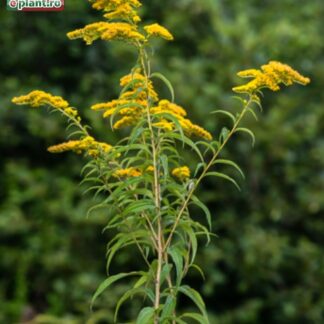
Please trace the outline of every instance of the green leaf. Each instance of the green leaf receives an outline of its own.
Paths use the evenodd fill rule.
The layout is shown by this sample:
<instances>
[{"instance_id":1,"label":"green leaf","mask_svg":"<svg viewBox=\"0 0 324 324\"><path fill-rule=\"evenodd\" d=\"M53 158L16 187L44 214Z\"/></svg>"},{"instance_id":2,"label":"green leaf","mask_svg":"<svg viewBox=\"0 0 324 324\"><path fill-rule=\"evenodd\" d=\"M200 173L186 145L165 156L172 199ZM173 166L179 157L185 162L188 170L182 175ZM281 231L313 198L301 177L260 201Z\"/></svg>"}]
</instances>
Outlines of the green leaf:
<instances>
[{"instance_id":1,"label":"green leaf","mask_svg":"<svg viewBox=\"0 0 324 324\"><path fill-rule=\"evenodd\" d=\"M254 133L250 130L246 128L238 128L234 131L237 132L244 132L250 135L250 136L252 140L252 146L256 145L255 144L255 137Z\"/></svg>"},{"instance_id":2,"label":"green leaf","mask_svg":"<svg viewBox=\"0 0 324 324\"><path fill-rule=\"evenodd\" d=\"M186 285L184 286L179 287L179 291L191 299L199 309L203 316L205 320L206 321L202 323L209 323L206 311L206 308L203 300L199 293L194 289Z\"/></svg>"},{"instance_id":3,"label":"green leaf","mask_svg":"<svg viewBox=\"0 0 324 324\"><path fill-rule=\"evenodd\" d=\"M166 324L170 322L166 321L169 320L173 315L176 305L176 300L174 296L173 295L169 295L166 300L165 304L163 306L161 316L161 322L162 324Z\"/></svg>"},{"instance_id":4,"label":"green leaf","mask_svg":"<svg viewBox=\"0 0 324 324\"><path fill-rule=\"evenodd\" d=\"M203 203L195 196L193 194L192 199L192 203L200 208L204 211L207 221L209 228L210 230L212 226L211 221L211 215L209 210L207 206Z\"/></svg>"},{"instance_id":5,"label":"green leaf","mask_svg":"<svg viewBox=\"0 0 324 324\"><path fill-rule=\"evenodd\" d=\"M171 99L173 103L175 98L174 91L173 87L170 81L162 74L158 72L156 72L151 74L151 78L157 78L161 80L165 83L169 90L171 94Z\"/></svg>"},{"instance_id":6,"label":"green leaf","mask_svg":"<svg viewBox=\"0 0 324 324\"><path fill-rule=\"evenodd\" d=\"M146 307L142 309L137 318L136 323L137 324L153 324L155 311L153 307Z\"/></svg>"},{"instance_id":7,"label":"green leaf","mask_svg":"<svg viewBox=\"0 0 324 324\"><path fill-rule=\"evenodd\" d=\"M179 140L182 141L194 150L197 154L201 160L203 163L204 161L204 159L199 149L195 143L192 140L185 136L184 138L180 138L179 135L180 134L173 133L169 135L171 137Z\"/></svg>"},{"instance_id":8,"label":"green leaf","mask_svg":"<svg viewBox=\"0 0 324 324\"><path fill-rule=\"evenodd\" d=\"M176 267L176 274L177 272L176 278L177 286L180 285L182 279L183 271L183 258L179 249L178 248L173 246L168 251L168 253L171 257Z\"/></svg>"},{"instance_id":9,"label":"green leaf","mask_svg":"<svg viewBox=\"0 0 324 324\"><path fill-rule=\"evenodd\" d=\"M207 324L209 323L208 319L200 314L194 313L187 313L183 314L180 318L190 318L195 320L200 324Z\"/></svg>"},{"instance_id":10,"label":"green leaf","mask_svg":"<svg viewBox=\"0 0 324 324\"><path fill-rule=\"evenodd\" d=\"M148 274L145 273L142 277L139 278L139 280L137 280L133 287L134 288L138 288L140 287L147 282L148 278Z\"/></svg>"},{"instance_id":11,"label":"green leaf","mask_svg":"<svg viewBox=\"0 0 324 324\"><path fill-rule=\"evenodd\" d=\"M256 104L262 113L263 109L260 98L256 95L254 96L253 97L252 102ZM260 90L260 95L264 96L263 95L263 94Z\"/></svg>"},{"instance_id":12,"label":"green leaf","mask_svg":"<svg viewBox=\"0 0 324 324\"><path fill-rule=\"evenodd\" d=\"M107 271L109 273L110 265L114 256L118 251L124 247L131 245L133 245L141 242L142 244L150 242L148 235L146 230L139 230L129 233L121 233L117 234L115 238L109 243L109 249L107 253L107 261L106 265Z\"/></svg>"},{"instance_id":13,"label":"green leaf","mask_svg":"<svg viewBox=\"0 0 324 324\"><path fill-rule=\"evenodd\" d=\"M197 271L201 276L203 280L205 280L205 276L203 270L196 264L191 264L189 267L189 269L192 268L196 270L197 270Z\"/></svg>"},{"instance_id":14,"label":"green leaf","mask_svg":"<svg viewBox=\"0 0 324 324\"><path fill-rule=\"evenodd\" d=\"M229 181L233 184L234 184L236 188L240 191L241 191L240 187L239 186L235 180L229 176L223 173L217 172L209 172L204 176L213 176L222 178Z\"/></svg>"},{"instance_id":15,"label":"green leaf","mask_svg":"<svg viewBox=\"0 0 324 324\"><path fill-rule=\"evenodd\" d=\"M234 162L230 160L222 159L218 159L213 163L216 164L222 164L229 165L233 167L240 173L243 178L245 178L245 176L241 168Z\"/></svg>"},{"instance_id":16,"label":"green leaf","mask_svg":"<svg viewBox=\"0 0 324 324\"><path fill-rule=\"evenodd\" d=\"M156 208L153 201L148 199L144 199L136 201L135 201L130 204L123 212L124 217L125 216L131 213L133 214L142 212L143 211L151 210Z\"/></svg>"},{"instance_id":17,"label":"green leaf","mask_svg":"<svg viewBox=\"0 0 324 324\"><path fill-rule=\"evenodd\" d=\"M169 274L172 268L172 263L171 265L169 264L164 264L164 265L161 272L161 280L160 278L161 285L162 285Z\"/></svg>"},{"instance_id":18,"label":"green leaf","mask_svg":"<svg viewBox=\"0 0 324 324\"><path fill-rule=\"evenodd\" d=\"M192 227L188 221L183 221L179 222L179 228L183 228L186 234L189 238L189 242L191 245L191 262L189 263L193 263L195 259L197 252L198 244L196 234L192 228Z\"/></svg>"},{"instance_id":19,"label":"green leaf","mask_svg":"<svg viewBox=\"0 0 324 324\"><path fill-rule=\"evenodd\" d=\"M230 118L233 122L234 125L236 121L236 120L235 116L231 113L227 111L223 110L218 110L210 112L213 114L221 114L225 115Z\"/></svg>"},{"instance_id":20,"label":"green leaf","mask_svg":"<svg viewBox=\"0 0 324 324\"><path fill-rule=\"evenodd\" d=\"M165 180L166 180L169 174L168 161L168 156L164 154L162 154L160 158L163 169L163 176Z\"/></svg>"},{"instance_id":21,"label":"green leaf","mask_svg":"<svg viewBox=\"0 0 324 324\"><path fill-rule=\"evenodd\" d=\"M92 298L91 303L91 309L93 305L93 304L98 297L112 284L117 281L128 276L137 276L143 274L140 272L131 272L127 273L122 273L115 275L109 277L102 282L97 289Z\"/></svg>"},{"instance_id":22,"label":"green leaf","mask_svg":"<svg viewBox=\"0 0 324 324\"><path fill-rule=\"evenodd\" d=\"M194 176L195 178L202 167L204 169L206 167L206 163L202 162L201 162L197 164L194 174Z\"/></svg>"},{"instance_id":23,"label":"green leaf","mask_svg":"<svg viewBox=\"0 0 324 324\"><path fill-rule=\"evenodd\" d=\"M189 324L183 321L183 320L179 318L175 318L176 323L181 324Z\"/></svg>"},{"instance_id":24,"label":"green leaf","mask_svg":"<svg viewBox=\"0 0 324 324\"><path fill-rule=\"evenodd\" d=\"M119 299L116 307L114 316L114 320L115 324L117 322L117 318L118 316L119 310L123 303L128 299L133 297L134 295L139 294L144 294L145 296L145 289L141 288L134 288L125 292L123 296Z\"/></svg>"},{"instance_id":25,"label":"green leaf","mask_svg":"<svg viewBox=\"0 0 324 324\"><path fill-rule=\"evenodd\" d=\"M204 155L208 154L206 153L210 151L211 151L213 155L216 153L215 149L211 142L197 141L196 144L198 146L200 145L205 147L205 150L203 154Z\"/></svg>"},{"instance_id":26,"label":"green leaf","mask_svg":"<svg viewBox=\"0 0 324 324\"><path fill-rule=\"evenodd\" d=\"M256 114L253 110L252 108L247 108L246 111L250 113L254 118L257 122L258 120L258 118Z\"/></svg>"},{"instance_id":27,"label":"green leaf","mask_svg":"<svg viewBox=\"0 0 324 324\"><path fill-rule=\"evenodd\" d=\"M223 127L219 136L219 140L222 144L227 137L229 133L230 132L228 128L224 127Z\"/></svg>"}]
</instances>

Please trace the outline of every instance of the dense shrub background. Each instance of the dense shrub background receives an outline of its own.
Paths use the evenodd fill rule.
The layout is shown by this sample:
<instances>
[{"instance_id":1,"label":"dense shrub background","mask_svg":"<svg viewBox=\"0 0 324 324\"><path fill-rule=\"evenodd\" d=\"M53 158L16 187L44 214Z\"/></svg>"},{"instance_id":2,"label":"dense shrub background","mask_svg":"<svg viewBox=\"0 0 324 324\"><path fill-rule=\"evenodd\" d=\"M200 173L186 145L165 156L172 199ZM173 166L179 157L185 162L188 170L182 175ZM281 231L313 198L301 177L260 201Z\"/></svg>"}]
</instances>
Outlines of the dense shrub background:
<instances>
[{"instance_id":1,"label":"dense shrub background","mask_svg":"<svg viewBox=\"0 0 324 324\"><path fill-rule=\"evenodd\" d=\"M206 271L206 281L193 272L187 280L204 293L212 324L253 323L324 323L324 261L323 254L324 232L324 111L323 107L324 65L324 5L322 0L303 1L281 0L262 1L252 0L231 1L227 0L144 1L143 13L146 19L163 23L174 33L176 41L170 43L158 42L153 66L166 74L174 84L177 102L188 107L192 118L216 134L225 122L208 113L217 108L235 109L231 87L241 81L234 75L237 70L259 66L272 59L288 63L313 80L306 88L295 86L278 93L267 93L259 123L247 119L247 124L254 129L257 136L256 146L252 150L248 138L235 138L226 153L241 164L247 175L241 195L227 183L207 181L199 193L208 204L214 216L213 227L218 236L208 247L202 249L198 261ZM56 116L48 116L46 112L14 107L10 102L11 97L36 88L62 95L82 111L83 115L93 124L98 137L113 142L117 135L110 131L99 115L88 110L91 104L113 98L118 92L118 79L131 68L136 56L125 45L97 43L90 48L78 41L70 42L65 37L66 32L98 19L99 13L91 11L87 2L67 1L66 11L59 13L22 13L1 11L0 110L0 323L15 323L25 321L37 314L46 314L42 323L112 323L113 305L117 298L127 287L119 284L102 297L92 316L89 312L89 298L105 275L105 246L110 234L101 234L107 215L99 212L86 219L86 211L94 202L90 195L81 195L85 188L78 186L82 161L72 154L52 155L46 152L46 146L62 141L65 123ZM115 260L115 272L139 267L137 257L126 251ZM136 313L136 303L125 307L125 316ZM182 300L182 307L186 308L186 300Z\"/></svg>"}]
</instances>

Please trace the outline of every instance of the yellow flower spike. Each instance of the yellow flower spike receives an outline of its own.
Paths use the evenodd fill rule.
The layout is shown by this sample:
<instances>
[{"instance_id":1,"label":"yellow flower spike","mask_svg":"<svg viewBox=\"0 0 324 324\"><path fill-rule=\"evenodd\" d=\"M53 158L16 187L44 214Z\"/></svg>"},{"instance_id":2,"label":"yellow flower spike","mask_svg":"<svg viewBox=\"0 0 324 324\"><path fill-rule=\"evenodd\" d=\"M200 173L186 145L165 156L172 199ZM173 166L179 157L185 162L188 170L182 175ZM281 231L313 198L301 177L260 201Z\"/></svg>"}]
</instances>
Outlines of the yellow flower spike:
<instances>
[{"instance_id":1,"label":"yellow flower spike","mask_svg":"<svg viewBox=\"0 0 324 324\"><path fill-rule=\"evenodd\" d=\"M87 45L91 45L95 40L100 39L109 41L114 40L144 41L145 37L140 33L138 32L136 27L128 23L122 22L110 22L112 23L104 22L96 22L85 26L84 28L75 30L67 33L67 37L72 40L76 39L81 38L85 41Z\"/></svg>"},{"instance_id":2,"label":"yellow flower spike","mask_svg":"<svg viewBox=\"0 0 324 324\"><path fill-rule=\"evenodd\" d=\"M124 87L125 86L129 84L131 82L135 80L137 80L139 82L144 82L145 80L145 76L140 73L140 69L136 69L133 73L128 74L124 76L120 79L120 86Z\"/></svg>"},{"instance_id":3,"label":"yellow flower spike","mask_svg":"<svg viewBox=\"0 0 324 324\"><path fill-rule=\"evenodd\" d=\"M186 166L181 166L183 167L179 167L172 170L172 174L173 176L181 181L183 181L190 178L190 169Z\"/></svg>"},{"instance_id":4,"label":"yellow flower spike","mask_svg":"<svg viewBox=\"0 0 324 324\"><path fill-rule=\"evenodd\" d=\"M158 107L160 107L162 111L171 112L179 116L185 117L187 114L187 112L180 106L176 104L164 99L159 101Z\"/></svg>"},{"instance_id":5,"label":"yellow flower spike","mask_svg":"<svg viewBox=\"0 0 324 324\"><path fill-rule=\"evenodd\" d=\"M67 151L73 151L79 154L83 151L81 150L80 149L80 145L82 141L78 140L71 140L71 141L48 147L48 151L51 153L59 153Z\"/></svg>"},{"instance_id":6,"label":"yellow flower spike","mask_svg":"<svg viewBox=\"0 0 324 324\"><path fill-rule=\"evenodd\" d=\"M103 103L99 103L91 106L91 109L94 110L103 110L103 109L107 110L111 109L116 108L119 106L129 103L129 102L130 101L126 100L116 99L118 100L113 100L109 102Z\"/></svg>"},{"instance_id":7,"label":"yellow flower spike","mask_svg":"<svg viewBox=\"0 0 324 324\"><path fill-rule=\"evenodd\" d=\"M154 167L153 166L149 166L144 170L149 173L155 172L154 171Z\"/></svg>"},{"instance_id":8,"label":"yellow flower spike","mask_svg":"<svg viewBox=\"0 0 324 324\"><path fill-rule=\"evenodd\" d=\"M137 100L141 100L142 101L147 100L147 94L144 90L140 92L137 91L141 88L145 89L146 77L140 73L140 69L136 69L134 72L129 74L125 76L120 79L120 84L123 88L132 82L133 82L132 87L133 90L125 92L121 97L122 98L128 98L133 96L137 93ZM148 80L148 93L150 97L153 102L157 102L159 98L157 93L154 89L153 82L150 80ZM147 101L145 105L146 107L147 103Z\"/></svg>"},{"instance_id":9,"label":"yellow flower spike","mask_svg":"<svg viewBox=\"0 0 324 324\"><path fill-rule=\"evenodd\" d=\"M94 157L98 156L100 152L106 153L110 151L112 148L112 146L106 143L99 142L95 141L93 137L89 136L88 136L80 140L73 140L63 143L49 147L48 150L51 153L60 153L68 151L72 151L78 154L80 154L84 152L87 152L90 156Z\"/></svg>"},{"instance_id":10,"label":"yellow flower spike","mask_svg":"<svg viewBox=\"0 0 324 324\"><path fill-rule=\"evenodd\" d=\"M138 169L134 168L128 168L126 169L122 169L116 170L113 174L114 177L117 178L135 177L141 176L142 174Z\"/></svg>"},{"instance_id":11,"label":"yellow flower spike","mask_svg":"<svg viewBox=\"0 0 324 324\"><path fill-rule=\"evenodd\" d=\"M159 128L169 131L172 131L174 128L174 124L171 122L169 122L165 120L161 120L160 122L153 123L153 126Z\"/></svg>"},{"instance_id":12,"label":"yellow flower spike","mask_svg":"<svg viewBox=\"0 0 324 324\"><path fill-rule=\"evenodd\" d=\"M132 7L137 8L141 6L142 5L140 1L136 0L90 0L91 3L92 1L92 7L97 10L110 11L115 9L116 7L127 4Z\"/></svg>"},{"instance_id":13,"label":"yellow flower spike","mask_svg":"<svg viewBox=\"0 0 324 324\"><path fill-rule=\"evenodd\" d=\"M77 120L80 120L80 117L78 117L78 112L75 108L69 107L69 103L59 96L54 96L51 94L38 90L34 90L28 94L12 98L12 102L18 105L29 105L34 108L39 108L39 107L48 105L55 109L59 110L63 112L69 116L73 118L77 118Z\"/></svg>"},{"instance_id":14,"label":"yellow flower spike","mask_svg":"<svg viewBox=\"0 0 324 324\"><path fill-rule=\"evenodd\" d=\"M61 109L65 109L69 107L69 103L62 98L58 96L54 96L50 94L43 91L37 90L30 92L29 94L18 97L13 97L12 102L18 105L29 105L35 108L37 108L43 105L49 105L53 107L54 108Z\"/></svg>"},{"instance_id":15,"label":"yellow flower spike","mask_svg":"<svg viewBox=\"0 0 324 324\"><path fill-rule=\"evenodd\" d=\"M123 117L114 124L113 127L115 129L121 129L119 128L130 126L136 124L137 120L137 118L128 116L124 116L126 117Z\"/></svg>"},{"instance_id":16,"label":"yellow flower spike","mask_svg":"<svg viewBox=\"0 0 324 324\"><path fill-rule=\"evenodd\" d=\"M141 21L141 19L137 13L136 10L134 10L130 4L126 3L122 4L121 4L115 8L115 9L104 15L105 18L110 20L111 19L115 19L130 20L134 22L135 23L137 23Z\"/></svg>"},{"instance_id":17,"label":"yellow flower spike","mask_svg":"<svg viewBox=\"0 0 324 324\"><path fill-rule=\"evenodd\" d=\"M244 85L238 86L233 88L233 91L239 93L248 93L253 95L259 90L263 88L267 88L273 91L277 91L280 90L280 84L285 84L283 85L289 86L294 83L298 83L304 85L308 84L310 81L310 79L301 75L301 74L293 69L288 65L275 61L270 61L267 65L262 65L261 70L251 69L246 70L238 72L238 76L245 78L253 77L253 80Z\"/></svg>"},{"instance_id":18,"label":"yellow flower spike","mask_svg":"<svg viewBox=\"0 0 324 324\"><path fill-rule=\"evenodd\" d=\"M208 131L201 127L197 125L193 124L191 127L191 130L192 134L198 137L200 137L210 141L211 139L212 141L212 135Z\"/></svg>"},{"instance_id":19,"label":"yellow flower spike","mask_svg":"<svg viewBox=\"0 0 324 324\"><path fill-rule=\"evenodd\" d=\"M131 21L136 24L141 20L136 10L137 8L141 6L140 2L136 0L89 0L93 3L92 6L94 9L101 10L107 12L104 16L106 19L111 20L118 19L126 21Z\"/></svg>"},{"instance_id":20,"label":"yellow flower spike","mask_svg":"<svg viewBox=\"0 0 324 324\"><path fill-rule=\"evenodd\" d=\"M103 118L107 118L111 116L115 113L116 109L115 108L111 108L111 109L106 110L103 115Z\"/></svg>"},{"instance_id":21,"label":"yellow flower spike","mask_svg":"<svg viewBox=\"0 0 324 324\"><path fill-rule=\"evenodd\" d=\"M159 37L163 38L167 40L173 40L174 38L172 34L164 27L156 23L154 24L148 25L144 27L144 30L147 32L148 36L152 36Z\"/></svg>"},{"instance_id":22,"label":"yellow flower spike","mask_svg":"<svg viewBox=\"0 0 324 324\"><path fill-rule=\"evenodd\" d=\"M157 106L150 109L150 113L153 115L157 115L165 113L172 115L177 118L179 122L185 133L189 136L193 135L199 137L203 138L207 140L212 140L212 135L206 130L199 126L194 124L188 119L183 117L187 115L185 110L180 106L173 103L167 100L161 100ZM164 126L171 131L171 124L174 129L173 123L169 123L170 125L166 125L161 121L154 124L158 126Z\"/></svg>"},{"instance_id":23,"label":"yellow flower spike","mask_svg":"<svg viewBox=\"0 0 324 324\"><path fill-rule=\"evenodd\" d=\"M141 115L142 111L139 107L135 106L133 107L129 107L121 109L120 108L119 114L123 116L125 115L130 116L137 116Z\"/></svg>"},{"instance_id":24,"label":"yellow flower spike","mask_svg":"<svg viewBox=\"0 0 324 324\"><path fill-rule=\"evenodd\" d=\"M262 72L256 69L247 69L249 70L239 71L237 74L239 77L246 78L256 77L260 75Z\"/></svg>"}]
</instances>

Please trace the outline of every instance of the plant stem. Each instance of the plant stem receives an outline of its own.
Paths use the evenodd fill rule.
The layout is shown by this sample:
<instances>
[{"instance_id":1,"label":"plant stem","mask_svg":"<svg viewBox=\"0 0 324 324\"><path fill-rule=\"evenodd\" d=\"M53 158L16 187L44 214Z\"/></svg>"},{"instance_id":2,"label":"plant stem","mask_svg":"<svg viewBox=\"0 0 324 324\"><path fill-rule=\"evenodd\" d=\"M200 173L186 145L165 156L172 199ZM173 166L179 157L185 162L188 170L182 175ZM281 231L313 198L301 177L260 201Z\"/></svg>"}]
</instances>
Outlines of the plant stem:
<instances>
[{"instance_id":1,"label":"plant stem","mask_svg":"<svg viewBox=\"0 0 324 324\"><path fill-rule=\"evenodd\" d=\"M156 241L157 247L157 267L155 279L155 294L154 307L155 311L154 324L158 324L159 322L158 310L160 306L161 284L161 275L163 263L164 240L163 235L162 224L160 212L160 187L158 170L157 151L157 147L150 113L149 90L149 77L150 79L149 70L150 72L149 64L146 53L142 46L139 47L140 55L141 62L145 79L145 86L147 93L148 100L146 112L147 116L148 127L150 132L150 138L152 150L153 165L154 181L153 188L156 211L157 215L156 219L157 223L157 237Z\"/></svg>"}]
</instances>

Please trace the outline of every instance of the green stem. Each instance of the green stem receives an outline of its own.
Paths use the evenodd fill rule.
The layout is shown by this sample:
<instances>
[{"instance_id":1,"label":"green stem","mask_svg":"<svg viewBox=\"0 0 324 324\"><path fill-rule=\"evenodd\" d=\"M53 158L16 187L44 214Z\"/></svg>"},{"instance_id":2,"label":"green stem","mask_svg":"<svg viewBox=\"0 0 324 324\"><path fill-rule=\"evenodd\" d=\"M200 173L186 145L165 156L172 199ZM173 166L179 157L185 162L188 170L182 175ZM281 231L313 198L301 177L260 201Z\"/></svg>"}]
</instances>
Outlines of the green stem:
<instances>
[{"instance_id":1,"label":"green stem","mask_svg":"<svg viewBox=\"0 0 324 324\"><path fill-rule=\"evenodd\" d=\"M159 321L158 310L160 306L161 292L161 275L163 263L163 253L164 249L163 244L163 235L162 224L160 214L160 187L158 171L157 151L157 147L150 113L150 108L149 97L146 110L148 126L150 133L150 138L152 151L154 179L153 188L155 204L157 215L156 219L157 225L157 242L156 240L157 248L157 267L155 279L155 296L154 307L156 311L154 320L154 324L158 324ZM150 70L148 67L149 63L145 51L142 46L139 48L140 52L140 58L143 71L145 78L145 86L147 93L148 98L149 96L149 84L148 84L150 76L148 71Z\"/></svg>"}]
</instances>

